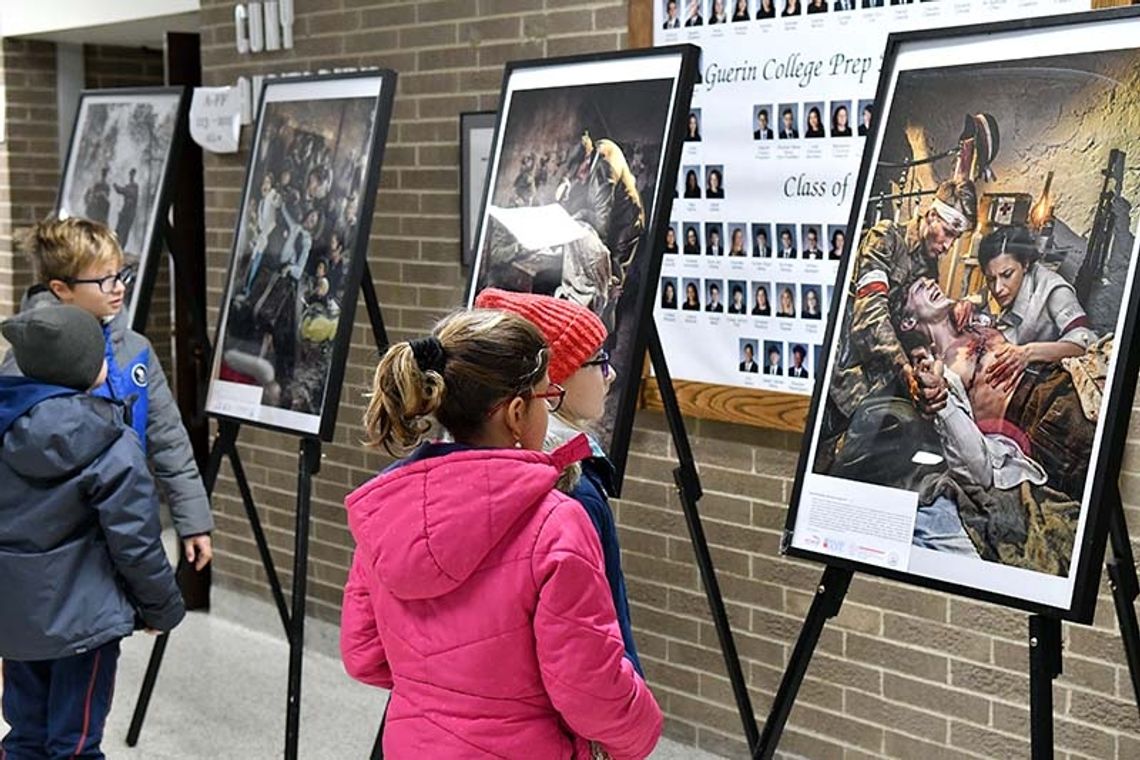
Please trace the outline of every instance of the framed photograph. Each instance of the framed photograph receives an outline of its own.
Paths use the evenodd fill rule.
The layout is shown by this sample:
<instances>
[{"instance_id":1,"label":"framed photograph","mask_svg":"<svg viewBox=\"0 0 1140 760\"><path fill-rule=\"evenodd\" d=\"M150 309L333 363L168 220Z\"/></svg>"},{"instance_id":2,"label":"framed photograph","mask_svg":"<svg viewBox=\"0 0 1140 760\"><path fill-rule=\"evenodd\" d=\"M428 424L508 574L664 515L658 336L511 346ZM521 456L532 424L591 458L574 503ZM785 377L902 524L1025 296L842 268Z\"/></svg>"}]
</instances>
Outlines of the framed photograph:
<instances>
[{"instance_id":1,"label":"framed photograph","mask_svg":"<svg viewBox=\"0 0 1140 760\"><path fill-rule=\"evenodd\" d=\"M890 37L856 195L823 352L815 360L817 383L783 543L787 553L1018 608L1091 623L1140 355L1135 348L1137 229L1140 186L1126 169L1140 160L1140 131L1105 127L1140 122L1140 13L1124 9Z\"/></svg>"},{"instance_id":2,"label":"framed photograph","mask_svg":"<svg viewBox=\"0 0 1140 760\"><path fill-rule=\"evenodd\" d=\"M469 306L484 287L546 294L574 301L596 311L610 332L607 347L617 373L597 436L617 470L616 485L620 490L662 259L662 252L686 128L698 50L685 45L611 54L509 63L505 71L486 202L481 214Z\"/></svg>"},{"instance_id":3,"label":"framed photograph","mask_svg":"<svg viewBox=\"0 0 1140 760\"><path fill-rule=\"evenodd\" d=\"M217 332L206 409L209 414L290 433L332 440L358 291L365 272L370 228L397 75L387 70L351 74L269 80L263 89L237 220L226 288Z\"/></svg>"},{"instance_id":4,"label":"framed photograph","mask_svg":"<svg viewBox=\"0 0 1140 760\"><path fill-rule=\"evenodd\" d=\"M462 266L469 267L474 262L475 256L474 242L486 187L496 119L496 111L466 112L460 114L461 190ZM549 170L549 158L541 157L539 166L533 167L536 174Z\"/></svg>"},{"instance_id":5,"label":"framed photograph","mask_svg":"<svg viewBox=\"0 0 1140 760\"><path fill-rule=\"evenodd\" d=\"M181 146L189 100L183 87L153 87L82 91L54 211L59 218L82 217L103 223L114 231L128 261L138 272L125 297L125 309L132 328L142 331L145 325L148 304L139 301L151 291L162 246L160 225L169 204L169 191L175 174L173 160Z\"/></svg>"}]
</instances>

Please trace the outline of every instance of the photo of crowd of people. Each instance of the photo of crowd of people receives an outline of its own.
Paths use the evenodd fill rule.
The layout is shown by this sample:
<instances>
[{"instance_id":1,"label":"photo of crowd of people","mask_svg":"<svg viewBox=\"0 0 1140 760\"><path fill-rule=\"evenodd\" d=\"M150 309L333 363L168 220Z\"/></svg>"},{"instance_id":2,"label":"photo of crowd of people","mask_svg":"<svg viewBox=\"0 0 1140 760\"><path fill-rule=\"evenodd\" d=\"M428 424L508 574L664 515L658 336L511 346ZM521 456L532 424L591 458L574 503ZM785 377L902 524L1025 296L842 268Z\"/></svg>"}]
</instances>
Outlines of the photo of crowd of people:
<instances>
[{"instance_id":1,"label":"photo of crowd of people","mask_svg":"<svg viewBox=\"0 0 1140 760\"><path fill-rule=\"evenodd\" d=\"M1099 449L1098 424L1110 400L1106 385L1120 346L1114 342L1130 286L1129 271L1134 262L1137 189L1124 168L1140 154L1140 136L1131 134L1102 139L1102 123L1140 120L1140 53L1122 51L1037 57L1027 69L1024 60L902 71L880 143L879 165L869 179L862 227L849 272L811 467L815 473L919 494L913 546L1067 578ZM898 168L932 147L946 148L943 157L901 173ZM1046 104L1038 97L1037 84L1062 78ZM982 93L968 83L985 80L989 87Z\"/></svg>"},{"instance_id":2,"label":"photo of crowd of people","mask_svg":"<svg viewBox=\"0 0 1140 760\"><path fill-rule=\"evenodd\" d=\"M806 139L864 137L868 135L874 118L874 103L870 100L855 101L854 108L851 100L821 101L799 103L753 104L750 128L753 141L780 140L784 141Z\"/></svg>"},{"instance_id":3,"label":"photo of crowd of people","mask_svg":"<svg viewBox=\"0 0 1140 760\"><path fill-rule=\"evenodd\" d=\"M618 422L623 409L632 414L642 358L637 352L641 315L648 312L661 259L657 251L648 250L653 204L659 192L669 193L673 177L661 175L667 128L675 118L684 122L689 112L673 114L674 78L663 78L515 89L501 117L499 141L492 159L492 175L470 297L487 287L551 295L580 303L598 314L610 333L606 345L620 380L607 398L605 415L595 431L610 457L624 461L624 452L614 448ZM678 225L664 236L664 246L688 251L705 230L697 223L684 225L684 241L678 241ZM710 167L687 167L681 171L703 196L705 181L716 191L722 178ZM679 77L680 57L662 57L661 69ZM612 62L614 72L622 70L620 61Z\"/></svg>"},{"instance_id":4,"label":"photo of crowd of people","mask_svg":"<svg viewBox=\"0 0 1140 760\"><path fill-rule=\"evenodd\" d=\"M365 198L369 172L375 170L373 144L377 103L376 96L296 100L272 99L269 91L258 125L258 133L247 173L244 205L240 214L213 378L234 392L233 386L260 388L260 405L302 414L308 423L322 414L345 296L354 302L362 264L353 268L353 259L368 241L360 239L361 220L371 215L370 201ZM212 383L210 405L223 412L228 393L216 391Z\"/></svg>"}]
</instances>

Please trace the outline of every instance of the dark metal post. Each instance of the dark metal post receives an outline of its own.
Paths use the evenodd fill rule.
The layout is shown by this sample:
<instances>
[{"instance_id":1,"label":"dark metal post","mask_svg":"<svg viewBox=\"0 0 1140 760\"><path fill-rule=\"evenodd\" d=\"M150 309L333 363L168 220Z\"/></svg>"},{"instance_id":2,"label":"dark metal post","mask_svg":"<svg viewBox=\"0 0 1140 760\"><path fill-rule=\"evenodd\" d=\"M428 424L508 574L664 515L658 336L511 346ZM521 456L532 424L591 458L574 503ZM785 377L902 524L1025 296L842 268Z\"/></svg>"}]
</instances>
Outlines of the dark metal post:
<instances>
[{"instance_id":1,"label":"dark metal post","mask_svg":"<svg viewBox=\"0 0 1140 760\"><path fill-rule=\"evenodd\" d=\"M1109 540L1112 551L1111 559L1106 562L1110 585L1112 590L1124 649L1137 705L1140 710L1140 627L1138 623L1135 602L1140 593L1136 567L1126 520L1118 488L1114 486L1105 505L1109 510Z\"/></svg>"},{"instance_id":2,"label":"dark metal post","mask_svg":"<svg viewBox=\"0 0 1140 760\"><path fill-rule=\"evenodd\" d=\"M826 621L838 614L853 575L853 571L828 565L824 572L776 695L757 748L752 757L768 760L773 757L794 704L797 694L823 630Z\"/></svg>"},{"instance_id":3,"label":"dark metal post","mask_svg":"<svg viewBox=\"0 0 1140 760\"><path fill-rule=\"evenodd\" d=\"M311 502L312 476L318 473L320 467L321 443L317 438L303 438L300 443L296 525L294 547L292 601L288 631L289 663L286 721L285 760L297 760L300 716L305 614L307 586L308 552Z\"/></svg>"},{"instance_id":4,"label":"dark metal post","mask_svg":"<svg viewBox=\"0 0 1140 760\"><path fill-rule=\"evenodd\" d=\"M1041 615L1032 615L1029 620L1031 728L1031 760L1054 760L1053 681L1062 671L1061 641L1061 625L1059 619Z\"/></svg>"},{"instance_id":5,"label":"dark metal post","mask_svg":"<svg viewBox=\"0 0 1140 760\"><path fill-rule=\"evenodd\" d=\"M698 510L698 502L702 494L701 484L682 416L672 385L668 367L655 324L651 319L648 347L661 394L662 402L677 453L679 466L673 472L698 566L742 724L750 751L754 751L759 741L759 732L743 672Z\"/></svg>"}]
</instances>

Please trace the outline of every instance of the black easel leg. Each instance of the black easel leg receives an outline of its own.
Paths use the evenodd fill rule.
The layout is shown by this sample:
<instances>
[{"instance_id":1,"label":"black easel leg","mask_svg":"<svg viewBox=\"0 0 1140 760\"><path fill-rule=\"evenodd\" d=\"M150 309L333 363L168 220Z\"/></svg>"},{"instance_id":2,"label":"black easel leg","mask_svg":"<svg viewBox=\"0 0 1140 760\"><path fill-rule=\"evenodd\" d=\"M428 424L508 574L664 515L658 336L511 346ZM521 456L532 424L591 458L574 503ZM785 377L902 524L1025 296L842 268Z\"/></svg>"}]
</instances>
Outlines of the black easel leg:
<instances>
[{"instance_id":1,"label":"black easel leg","mask_svg":"<svg viewBox=\"0 0 1140 760\"><path fill-rule=\"evenodd\" d=\"M1137 705L1140 710L1140 623L1138 623L1135 602L1140 593L1135 562L1125 517L1118 490L1114 490L1113 500L1110 504L1109 533L1112 556L1106 565L1116 608L1118 621Z\"/></svg>"},{"instance_id":2,"label":"black easel leg","mask_svg":"<svg viewBox=\"0 0 1140 760\"><path fill-rule=\"evenodd\" d=\"M757 749L752 756L763 760L770 760L774 755L804 677L827 620L838 614L853 575L853 571L828 565L824 572L774 700Z\"/></svg>"},{"instance_id":3,"label":"black easel leg","mask_svg":"<svg viewBox=\"0 0 1140 760\"><path fill-rule=\"evenodd\" d=\"M303 438L300 444L296 524L294 550L292 602L288 631L288 640L290 649L286 722L285 753L286 760L297 760L300 716L307 578L308 552L312 478L319 470L320 458L320 441L312 438Z\"/></svg>"},{"instance_id":4,"label":"black easel leg","mask_svg":"<svg viewBox=\"0 0 1140 760\"><path fill-rule=\"evenodd\" d=\"M391 703L391 695L389 695L389 700L385 707L380 726L378 730L370 756L370 760L383 760L383 737L388 709Z\"/></svg>"},{"instance_id":5,"label":"black easel leg","mask_svg":"<svg viewBox=\"0 0 1140 760\"><path fill-rule=\"evenodd\" d=\"M750 751L754 751L759 742L759 732L736 646L698 510L698 502L702 494L699 476L681 413L672 385L668 367L655 324L651 320L648 349L661 394L662 402L677 453L679 466L673 471L700 574L738 710Z\"/></svg>"},{"instance_id":6,"label":"black easel leg","mask_svg":"<svg viewBox=\"0 0 1140 760\"><path fill-rule=\"evenodd\" d=\"M1029 620L1031 714L1032 760L1054 760L1053 680L1062 672L1061 641L1061 625L1059 619L1040 615L1032 615Z\"/></svg>"},{"instance_id":7,"label":"black easel leg","mask_svg":"<svg viewBox=\"0 0 1140 760\"><path fill-rule=\"evenodd\" d=\"M380 307L368 264L366 263L361 285L367 311L378 351L382 352L388 347L389 343Z\"/></svg>"},{"instance_id":8,"label":"black easel leg","mask_svg":"<svg viewBox=\"0 0 1140 760\"><path fill-rule=\"evenodd\" d=\"M169 633L163 633L158 636L154 644L133 713L126 740L128 746L135 747L138 741L161 666L169 638ZM236 423L224 421L220 423L219 432L209 456L206 469L202 474L203 482L207 495L212 494L220 468L221 462L227 451L236 452L235 444L238 427Z\"/></svg>"},{"instance_id":9,"label":"black easel leg","mask_svg":"<svg viewBox=\"0 0 1140 760\"><path fill-rule=\"evenodd\" d=\"M290 628L290 614L264 531L236 445L230 451L230 460L234 475L260 558L284 629L288 636Z\"/></svg>"}]
</instances>

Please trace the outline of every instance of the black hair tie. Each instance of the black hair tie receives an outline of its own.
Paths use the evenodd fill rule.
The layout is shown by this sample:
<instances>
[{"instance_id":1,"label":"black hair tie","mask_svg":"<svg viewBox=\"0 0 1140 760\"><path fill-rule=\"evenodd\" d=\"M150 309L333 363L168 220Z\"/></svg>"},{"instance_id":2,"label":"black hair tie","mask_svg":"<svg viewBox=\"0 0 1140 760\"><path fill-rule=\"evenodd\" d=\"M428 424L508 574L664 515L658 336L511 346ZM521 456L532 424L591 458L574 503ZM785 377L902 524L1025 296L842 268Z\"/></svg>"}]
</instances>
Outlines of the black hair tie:
<instances>
[{"instance_id":1,"label":"black hair tie","mask_svg":"<svg viewBox=\"0 0 1140 760\"><path fill-rule=\"evenodd\" d=\"M446 364L446 352L441 342L434 336L408 341L419 368L423 372L434 371L442 375Z\"/></svg>"}]
</instances>

